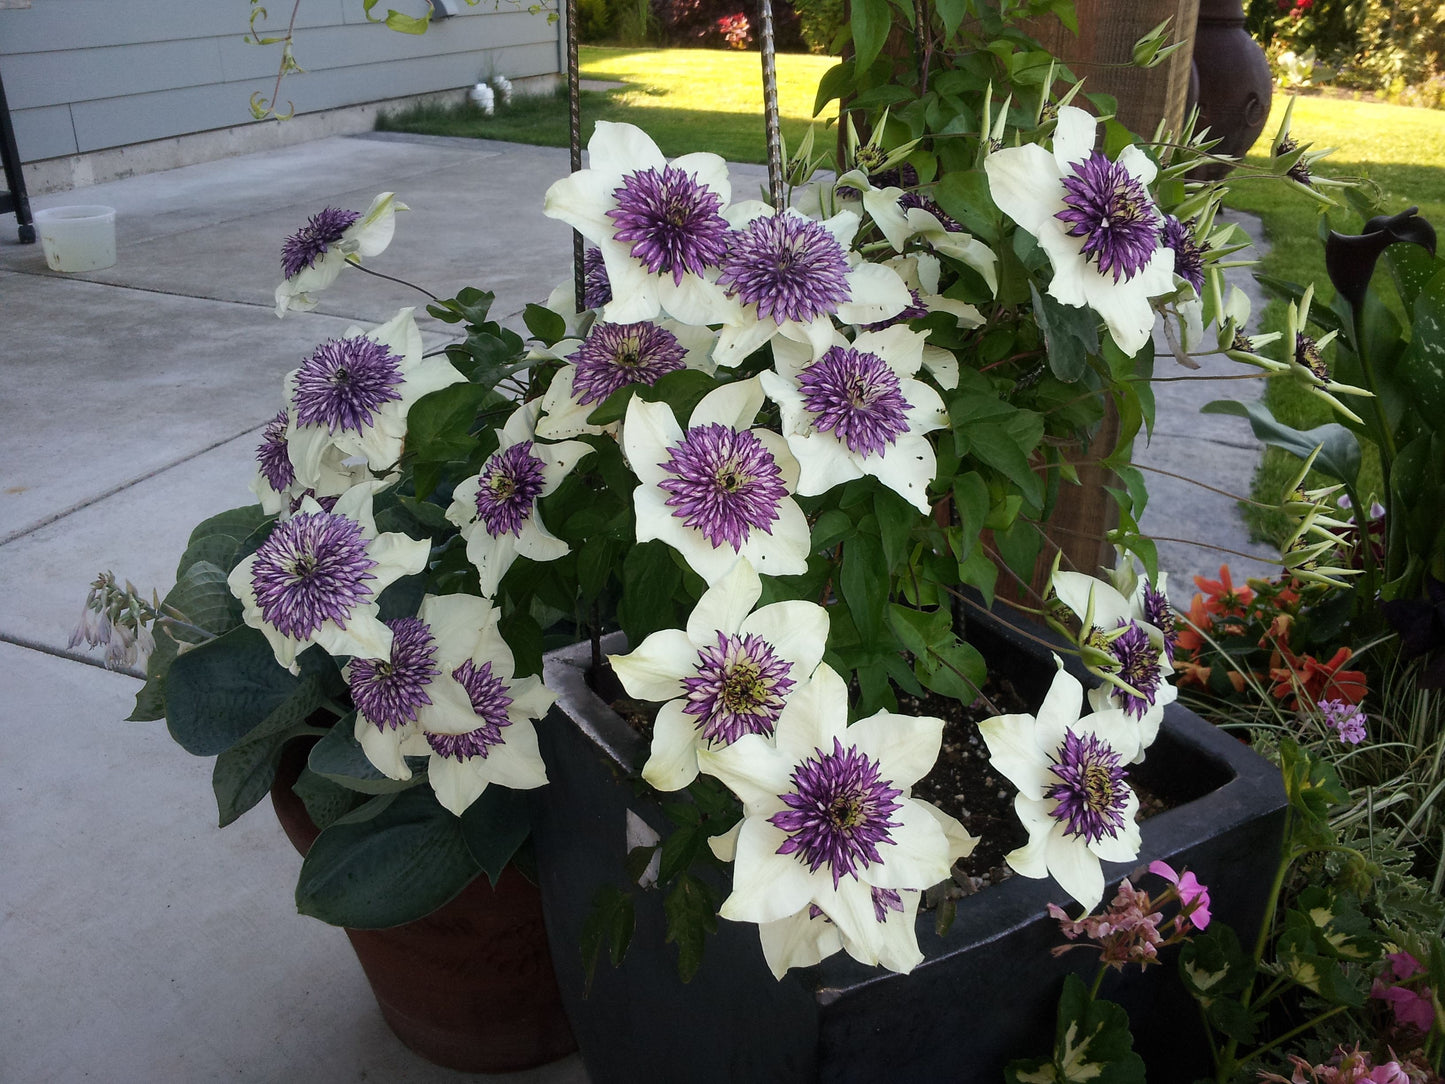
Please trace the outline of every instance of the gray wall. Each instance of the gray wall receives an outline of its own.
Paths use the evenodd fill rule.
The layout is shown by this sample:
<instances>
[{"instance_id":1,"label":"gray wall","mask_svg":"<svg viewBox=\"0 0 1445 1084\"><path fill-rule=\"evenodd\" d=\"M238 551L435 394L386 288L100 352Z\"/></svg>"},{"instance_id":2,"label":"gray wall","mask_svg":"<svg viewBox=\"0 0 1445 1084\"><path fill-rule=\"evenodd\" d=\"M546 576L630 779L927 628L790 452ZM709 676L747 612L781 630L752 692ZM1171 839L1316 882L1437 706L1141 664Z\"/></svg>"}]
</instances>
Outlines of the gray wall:
<instances>
[{"instance_id":1,"label":"gray wall","mask_svg":"<svg viewBox=\"0 0 1445 1084\"><path fill-rule=\"evenodd\" d=\"M244 44L250 8L246 0L33 0L29 9L0 10L0 64L22 161L31 162L254 122L248 105L254 91L270 96L281 56L281 47ZM528 14L506 0L486 0L451 17L436 20L424 36L401 34L365 20L361 0L301 0L293 51L304 72L286 76L279 95L283 110L289 98L299 114L467 86L493 73L516 79L558 72L560 23L548 24L545 14ZM271 30L283 30L292 5L284 0L270 0ZM384 0L373 10L421 11L420 0Z\"/></svg>"}]
</instances>

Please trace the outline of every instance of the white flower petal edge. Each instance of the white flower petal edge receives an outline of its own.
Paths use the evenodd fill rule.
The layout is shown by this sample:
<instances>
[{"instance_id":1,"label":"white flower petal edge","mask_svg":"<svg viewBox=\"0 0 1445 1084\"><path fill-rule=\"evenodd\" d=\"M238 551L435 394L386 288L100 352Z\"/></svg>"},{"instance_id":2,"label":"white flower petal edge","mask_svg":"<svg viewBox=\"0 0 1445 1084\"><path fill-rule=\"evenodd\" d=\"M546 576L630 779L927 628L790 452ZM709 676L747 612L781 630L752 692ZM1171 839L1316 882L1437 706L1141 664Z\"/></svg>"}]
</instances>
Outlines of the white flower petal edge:
<instances>
[{"instance_id":1,"label":"white flower petal edge","mask_svg":"<svg viewBox=\"0 0 1445 1084\"><path fill-rule=\"evenodd\" d=\"M359 258L378 255L388 247L394 232L394 216L396 211L407 210L407 206L394 198L394 193L387 192L377 195L362 216L343 232L341 240L329 248L311 267L301 270L296 276L282 281L275 289L274 296L277 317L283 317L288 310L309 311L316 309L317 302L309 294L324 289L332 284L348 262L359 262Z\"/></svg>"}]
</instances>

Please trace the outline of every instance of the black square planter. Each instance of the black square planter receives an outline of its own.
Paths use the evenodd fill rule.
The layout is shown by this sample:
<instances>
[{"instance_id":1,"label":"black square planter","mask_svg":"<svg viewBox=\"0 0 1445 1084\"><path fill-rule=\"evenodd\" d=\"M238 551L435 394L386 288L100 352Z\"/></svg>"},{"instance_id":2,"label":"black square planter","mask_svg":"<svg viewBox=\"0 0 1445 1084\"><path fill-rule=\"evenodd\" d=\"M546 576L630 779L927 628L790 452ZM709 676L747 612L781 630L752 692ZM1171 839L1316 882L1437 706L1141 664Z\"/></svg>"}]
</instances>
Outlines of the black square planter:
<instances>
[{"instance_id":1,"label":"black square planter","mask_svg":"<svg viewBox=\"0 0 1445 1084\"><path fill-rule=\"evenodd\" d=\"M865 967L841 953L775 981L765 964L755 927L721 920L698 973L689 985L677 979L674 948L665 944L661 892L640 893L634 939L622 967L613 969L603 953L586 997L579 944L593 894L605 882L625 888L626 812L631 809L658 830L667 830L660 809L636 780L648 753L646 742L592 692L585 679L591 651L585 643L547 656L544 681L559 695L555 709L538 730L551 784L535 792L534 838L549 939L568 1014L593 1084L655 1080L665 1082L1001 1081L1003 1066L1016 1057L1045 1055L1051 1047L1057 999L1067 971L1093 975L1092 954L1082 949L1055 958L1049 951L1063 940L1045 905L1072 903L1053 882L1014 878L961 900L949 933L937 937L932 914L920 913L916 932L926 959L907 977ZM1119 878L1156 858L1189 868L1211 889L1213 915L1233 926L1247 945L1255 934L1277 858L1286 801L1277 768L1179 704L1171 704L1148 758L1131 773L1178 804L1144 822L1137 864L1106 866L1106 902ZM1177 981L1172 954L1159 966L1107 978L1103 992L1128 1008L1152 1084L1193 1081L1209 1070L1196 1007ZM968 640L1037 707L1055 670L1049 653L1000 620L970 619Z\"/></svg>"}]
</instances>

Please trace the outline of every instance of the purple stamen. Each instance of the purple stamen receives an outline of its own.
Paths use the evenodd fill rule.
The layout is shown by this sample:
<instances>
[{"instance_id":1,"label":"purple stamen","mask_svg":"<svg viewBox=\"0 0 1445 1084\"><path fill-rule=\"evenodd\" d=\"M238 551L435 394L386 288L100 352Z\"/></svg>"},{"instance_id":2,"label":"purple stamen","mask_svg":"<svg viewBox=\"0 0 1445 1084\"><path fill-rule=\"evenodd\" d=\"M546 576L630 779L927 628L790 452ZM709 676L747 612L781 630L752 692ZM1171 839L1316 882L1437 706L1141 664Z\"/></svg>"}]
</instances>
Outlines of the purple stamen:
<instances>
[{"instance_id":1,"label":"purple stamen","mask_svg":"<svg viewBox=\"0 0 1445 1084\"><path fill-rule=\"evenodd\" d=\"M739 551L754 529L771 535L772 524L780 518L779 506L787 494L781 472L770 450L750 431L737 431L716 422L704 426L690 428L659 467L671 475L659 484L670 495L665 503L686 526L701 531L715 549L725 543Z\"/></svg>"},{"instance_id":2,"label":"purple stamen","mask_svg":"<svg viewBox=\"0 0 1445 1084\"><path fill-rule=\"evenodd\" d=\"M390 660L353 658L350 670L350 684L352 699L359 713L383 732L416 721L418 708L433 703L425 689L441 671L435 660L437 646L428 624L412 616L387 622L393 633Z\"/></svg>"},{"instance_id":3,"label":"purple stamen","mask_svg":"<svg viewBox=\"0 0 1445 1084\"><path fill-rule=\"evenodd\" d=\"M285 279L292 279L303 270L312 267L319 258L329 250L329 246L340 241L345 231L361 217L359 212L327 207L320 212L310 217L307 224L285 240L282 251L282 266Z\"/></svg>"},{"instance_id":4,"label":"purple stamen","mask_svg":"<svg viewBox=\"0 0 1445 1084\"><path fill-rule=\"evenodd\" d=\"M944 212L935 201L917 192L905 192L898 201L899 206L906 211L912 208L921 208L936 218L946 232L963 232L963 226Z\"/></svg>"},{"instance_id":5,"label":"purple stamen","mask_svg":"<svg viewBox=\"0 0 1445 1084\"><path fill-rule=\"evenodd\" d=\"M718 630L716 644L699 650L695 676L683 678L687 701L682 711L699 718L696 725L710 744L729 745L745 733L758 733L771 738L786 695L795 683L790 677L791 665L776 655L770 645L755 635L728 635Z\"/></svg>"},{"instance_id":6,"label":"purple stamen","mask_svg":"<svg viewBox=\"0 0 1445 1084\"><path fill-rule=\"evenodd\" d=\"M799 383L806 409L813 415L814 425L820 431L831 432L854 453L865 457L881 453L907 431L908 402L902 395L898 375L878 355L850 348L834 347L800 373Z\"/></svg>"},{"instance_id":7,"label":"purple stamen","mask_svg":"<svg viewBox=\"0 0 1445 1084\"><path fill-rule=\"evenodd\" d=\"M619 242L631 242L630 255L641 262L651 274L670 273L678 284L688 272L697 275L721 262L727 247L728 222L719 214L723 198L689 174L669 164L661 173L653 167L627 175L613 194L618 206L606 212L616 227L614 238Z\"/></svg>"},{"instance_id":8,"label":"purple stamen","mask_svg":"<svg viewBox=\"0 0 1445 1084\"><path fill-rule=\"evenodd\" d=\"M1127 281L1142 270L1159 246L1158 214L1145 188L1126 168L1096 151L1086 159L1073 164L1073 175L1063 178L1065 209L1054 216L1067 224L1069 236L1085 238L1081 254L1096 261L1101 274L1111 274L1116 284L1122 276Z\"/></svg>"},{"instance_id":9,"label":"purple stamen","mask_svg":"<svg viewBox=\"0 0 1445 1084\"><path fill-rule=\"evenodd\" d=\"M1166 215L1162 232L1162 243L1174 252L1174 273L1189 283L1198 295L1202 295L1204 278L1205 250L1196 237L1191 223L1184 223L1172 215Z\"/></svg>"},{"instance_id":10,"label":"purple stamen","mask_svg":"<svg viewBox=\"0 0 1445 1084\"><path fill-rule=\"evenodd\" d=\"M1047 789L1046 796L1057 801L1051 815L1065 825L1065 832L1094 844L1106 834L1113 838L1124 825L1123 811L1127 802L1126 773L1120 764L1119 754L1106 742L1095 735L1080 736L1070 729L1057 753L1057 763L1049 769L1061 780Z\"/></svg>"},{"instance_id":11,"label":"purple stamen","mask_svg":"<svg viewBox=\"0 0 1445 1084\"><path fill-rule=\"evenodd\" d=\"M402 399L397 389L403 382L400 360L384 346L365 336L329 340L319 346L297 371L293 396L299 425L325 426L334 434L338 429L359 432L373 423L373 412L385 403Z\"/></svg>"},{"instance_id":12,"label":"purple stamen","mask_svg":"<svg viewBox=\"0 0 1445 1084\"><path fill-rule=\"evenodd\" d=\"M650 322L625 324L596 324L582 345L568 357L576 365L572 386L573 394L583 406L600 402L619 389L630 384L652 385L664 374L682 368L686 351L673 333Z\"/></svg>"},{"instance_id":13,"label":"purple stamen","mask_svg":"<svg viewBox=\"0 0 1445 1084\"><path fill-rule=\"evenodd\" d=\"M740 298L742 302L756 304L759 317L781 324L785 321L811 322L817 317L834 313L840 305L850 300L851 291L846 278L849 268L845 250L823 225L799 215L786 213L756 218L743 229L734 234L732 246L717 281L726 287L728 295Z\"/></svg>"},{"instance_id":14,"label":"purple stamen","mask_svg":"<svg viewBox=\"0 0 1445 1084\"><path fill-rule=\"evenodd\" d=\"M794 790L779 797L789 808L773 814L768 821L789 836L778 848L777 854L797 854L813 873L826 864L836 887L844 874L857 878L857 868L883 862L877 846L894 843L889 830L902 824L888 818L903 805L897 799L904 793L880 778L879 764L854 747L844 748L835 736L832 753L816 748L815 755L796 767L792 775Z\"/></svg>"},{"instance_id":15,"label":"purple stamen","mask_svg":"<svg viewBox=\"0 0 1445 1084\"><path fill-rule=\"evenodd\" d=\"M1142 607L1145 620L1160 630L1164 639L1164 651L1169 662L1173 663L1175 646L1178 635L1175 612L1166 595L1157 589L1146 578L1142 595Z\"/></svg>"},{"instance_id":16,"label":"purple stamen","mask_svg":"<svg viewBox=\"0 0 1445 1084\"><path fill-rule=\"evenodd\" d=\"M533 441L522 441L498 452L489 458L481 474L475 503L478 516L487 532L494 538L506 534L520 535L523 526L533 514L535 502L545 485L543 462L532 453Z\"/></svg>"},{"instance_id":17,"label":"purple stamen","mask_svg":"<svg viewBox=\"0 0 1445 1084\"><path fill-rule=\"evenodd\" d=\"M289 457L286 430L288 423L287 411L281 410L264 426L261 444L257 447L255 455L259 465L260 472L274 491L281 493L288 489L295 481L294 467Z\"/></svg>"},{"instance_id":18,"label":"purple stamen","mask_svg":"<svg viewBox=\"0 0 1445 1084\"><path fill-rule=\"evenodd\" d=\"M491 672L491 662L485 662L479 667L471 660L466 660L451 673L467 692L474 711L481 721L477 728L460 734L425 733L428 744L439 755L457 760L464 760L470 757L487 758L492 748L503 743L502 729L511 724L508 710L513 702L505 682Z\"/></svg>"},{"instance_id":19,"label":"purple stamen","mask_svg":"<svg viewBox=\"0 0 1445 1084\"><path fill-rule=\"evenodd\" d=\"M586 249L583 260L584 281L581 309L599 309L612 300L612 294L610 281L607 275L604 259L600 248L593 246Z\"/></svg>"},{"instance_id":20,"label":"purple stamen","mask_svg":"<svg viewBox=\"0 0 1445 1084\"><path fill-rule=\"evenodd\" d=\"M873 887L871 891L876 921L881 924L886 922L890 911L904 912L904 906L900 892L896 890Z\"/></svg>"},{"instance_id":21,"label":"purple stamen","mask_svg":"<svg viewBox=\"0 0 1445 1084\"><path fill-rule=\"evenodd\" d=\"M301 641L310 637L329 620L343 629L354 608L371 600L373 592L366 582L376 578L369 572L377 563L370 556L359 524L347 517L323 512L301 513L277 525L258 548L252 571L252 583L264 620L285 635Z\"/></svg>"},{"instance_id":22,"label":"purple stamen","mask_svg":"<svg viewBox=\"0 0 1445 1084\"><path fill-rule=\"evenodd\" d=\"M1111 690L1123 699L1123 711L1141 719L1154 704L1161 679L1160 649L1155 647L1148 634L1137 622L1129 622L1127 628L1110 642L1108 649L1118 663L1117 676L1142 695L1137 696L1115 686Z\"/></svg>"}]
</instances>

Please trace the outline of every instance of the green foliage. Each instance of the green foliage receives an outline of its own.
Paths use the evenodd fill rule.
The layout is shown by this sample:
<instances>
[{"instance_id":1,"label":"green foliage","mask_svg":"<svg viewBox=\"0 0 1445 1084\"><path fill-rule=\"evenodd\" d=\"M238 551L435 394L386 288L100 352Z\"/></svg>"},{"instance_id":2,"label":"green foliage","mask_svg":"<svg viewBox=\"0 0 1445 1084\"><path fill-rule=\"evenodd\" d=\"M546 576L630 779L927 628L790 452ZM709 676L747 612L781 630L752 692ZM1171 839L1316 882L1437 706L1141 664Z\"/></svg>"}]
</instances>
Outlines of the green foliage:
<instances>
[{"instance_id":1,"label":"green foliage","mask_svg":"<svg viewBox=\"0 0 1445 1084\"><path fill-rule=\"evenodd\" d=\"M1049 1059L1016 1061L1008 1066L1004 1079L1010 1084L1141 1084L1145 1079L1145 1065L1133 1048L1126 1011L1111 1002L1094 999L1076 974L1066 976L1059 1006L1054 1051Z\"/></svg>"}]
</instances>

